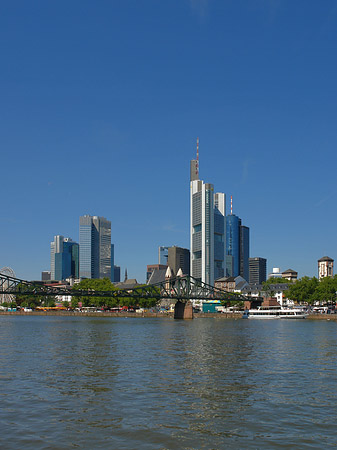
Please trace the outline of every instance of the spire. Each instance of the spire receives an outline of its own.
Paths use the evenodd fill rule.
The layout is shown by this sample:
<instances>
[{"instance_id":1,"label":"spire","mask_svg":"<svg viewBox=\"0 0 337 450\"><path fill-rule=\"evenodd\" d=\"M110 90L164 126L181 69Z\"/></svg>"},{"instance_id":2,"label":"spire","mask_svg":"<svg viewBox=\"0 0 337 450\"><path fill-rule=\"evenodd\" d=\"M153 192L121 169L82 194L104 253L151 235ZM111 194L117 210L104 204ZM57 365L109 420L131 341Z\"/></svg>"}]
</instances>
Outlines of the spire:
<instances>
[{"instance_id":1,"label":"spire","mask_svg":"<svg viewBox=\"0 0 337 450\"><path fill-rule=\"evenodd\" d=\"M124 282L127 281L128 277L127 272L127 267L125 270L125 277Z\"/></svg>"},{"instance_id":2,"label":"spire","mask_svg":"<svg viewBox=\"0 0 337 450\"><path fill-rule=\"evenodd\" d=\"M233 213L233 208L232 205L233 207L232 202L232 194L231 196L231 216Z\"/></svg>"}]
</instances>

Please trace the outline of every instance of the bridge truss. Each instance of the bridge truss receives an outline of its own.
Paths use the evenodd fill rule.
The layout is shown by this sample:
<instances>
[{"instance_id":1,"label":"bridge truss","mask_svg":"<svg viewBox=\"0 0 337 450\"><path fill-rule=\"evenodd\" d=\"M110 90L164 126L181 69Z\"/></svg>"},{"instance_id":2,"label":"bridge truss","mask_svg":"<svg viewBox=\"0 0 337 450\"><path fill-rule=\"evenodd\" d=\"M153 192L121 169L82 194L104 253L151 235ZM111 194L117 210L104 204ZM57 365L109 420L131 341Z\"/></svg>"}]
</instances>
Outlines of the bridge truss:
<instances>
[{"instance_id":1,"label":"bridge truss","mask_svg":"<svg viewBox=\"0 0 337 450\"><path fill-rule=\"evenodd\" d=\"M132 298L136 301L142 299L156 299L158 302L162 300L168 300L186 302L190 300L218 300L224 303L241 301L250 299L250 297L216 288L192 277L188 276L173 278L157 284L135 287L131 289L126 288L109 291L99 291L91 289L85 290L76 290L76 284L75 287L47 285L31 282L0 273L0 295L25 295L35 297L58 296L92 297L123 298Z\"/></svg>"}]
</instances>

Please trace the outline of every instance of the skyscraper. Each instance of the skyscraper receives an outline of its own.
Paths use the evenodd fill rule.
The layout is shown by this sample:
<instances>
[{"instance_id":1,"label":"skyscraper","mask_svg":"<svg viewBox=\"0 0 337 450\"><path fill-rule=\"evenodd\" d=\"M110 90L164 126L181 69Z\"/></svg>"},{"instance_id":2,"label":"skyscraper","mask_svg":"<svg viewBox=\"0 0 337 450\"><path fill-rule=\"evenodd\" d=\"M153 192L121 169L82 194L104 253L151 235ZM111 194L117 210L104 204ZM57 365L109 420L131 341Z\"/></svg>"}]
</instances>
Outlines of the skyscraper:
<instances>
[{"instance_id":1,"label":"skyscraper","mask_svg":"<svg viewBox=\"0 0 337 450\"><path fill-rule=\"evenodd\" d=\"M187 249L175 246L173 246L168 248L168 265L176 276L180 268L182 271L183 275L190 275L190 251Z\"/></svg>"},{"instance_id":2,"label":"skyscraper","mask_svg":"<svg viewBox=\"0 0 337 450\"><path fill-rule=\"evenodd\" d=\"M262 282L266 281L267 275L267 260L264 258L256 257L252 257L254 258L249 258L249 283L252 284L262 284Z\"/></svg>"},{"instance_id":3,"label":"skyscraper","mask_svg":"<svg viewBox=\"0 0 337 450\"><path fill-rule=\"evenodd\" d=\"M208 284L213 285L215 277L223 276L225 266L224 262L225 256L224 248L225 236L225 194L221 193L214 194L214 184L206 183L199 179L199 139L197 142L197 159L191 161L190 168L190 237L191 259L190 270L192 276Z\"/></svg>"},{"instance_id":4,"label":"skyscraper","mask_svg":"<svg viewBox=\"0 0 337 450\"><path fill-rule=\"evenodd\" d=\"M231 272L228 273L228 276L235 277L239 275L240 271L240 235L241 219L234 214L231 214L226 217L226 255L233 257L232 258L232 263Z\"/></svg>"},{"instance_id":5,"label":"skyscraper","mask_svg":"<svg viewBox=\"0 0 337 450\"><path fill-rule=\"evenodd\" d=\"M51 280L63 280L70 277L77 278L79 277L79 245L75 242L74 242L69 238L65 238L61 235L57 235L51 243Z\"/></svg>"},{"instance_id":6,"label":"skyscraper","mask_svg":"<svg viewBox=\"0 0 337 450\"><path fill-rule=\"evenodd\" d=\"M111 222L103 217L85 215L80 217L80 277L87 278L112 278L111 251Z\"/></svg>"},{"instance_id":7,"label":"skyscraper","mask_svg":"<svg viewBox=\"0 0 337 450\"><path fill-rule=\"evenodd\" d=\"M240 228L240 268L239 275L244 278L248 283L249 281L249 227L248 227L241 225Z\"/></svg>"},{"instance_id":8,"label":"skyscraper","mask_svg":"<svg viewBox=\"0 0 337 450\"><path fill-rule=\"evenodd\" d=\"M227 262L226 271L226 276L242 276L247 282L249 279L249 228L242 225L242 222L240 218L234 214L231 214L226 217L226 258Z\"/></svg>"}]
</instances>

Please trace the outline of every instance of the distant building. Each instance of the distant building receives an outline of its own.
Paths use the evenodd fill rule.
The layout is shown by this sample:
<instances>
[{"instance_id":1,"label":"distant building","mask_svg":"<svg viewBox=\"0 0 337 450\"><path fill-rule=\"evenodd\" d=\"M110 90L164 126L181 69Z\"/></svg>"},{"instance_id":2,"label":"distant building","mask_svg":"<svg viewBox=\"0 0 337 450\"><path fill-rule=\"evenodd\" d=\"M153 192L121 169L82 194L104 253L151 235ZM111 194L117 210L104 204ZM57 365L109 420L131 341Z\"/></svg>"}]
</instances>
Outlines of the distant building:
<instances>
[{"instance_id":1,"label":"distant building","mask_svg":"<svg viewBox=\"0 0 337 450\"><path fill-rule=\"evenodd\" d=\"M51 275L50 273L51 280L56 280L60 281L70 277L75 278L79 278L79 247L78 243L74 242L69 238L64 238L64 236L56 235L50 245L51 253Z\"/></svg>"},{"instance_id":2,"label":"distant building","mask_svg":"<svg viewBox=\"0 0 337 450\"><path fill-rule=\"evenodd\" d=\"M163 265L167 265L168 255L168 248L170 247L160 246L158 250L158 264Z\"/></svg>"},{"instance_id":3,"label":"distant building","mask_svg":"<svg viewBox=\"0 0 337 450\"><path fill-rule=\"evenodd\" d=\"M280 272L280 268L273 268L273 272L268 274L268 279L271 278L282 278L282 273Z\"/></svg>"},{"instance_id":4,"label":"distant building","mask_svg":"<svg viewBox=\"0 0 337 450\"><path fill-rule=\"evenodd\" d=\"M177 274L179 269L183 270L182 271L183 275L190 275L190 251L187 249L175 246L168 248L168 258L167 262L169 266L173 272L175 277Z\"/></svg>"},{"instance_id":5,"label":"distant building","mask_svg":"<svg viewBox=\"0 0 337 450\"><path fill-rule=\"evenodd\" d=\"M120 266L118 266L114 265L114 273L113 282L120 282L120 275L121 271Z\"/></svg>"},{"instance_id":6,"label":"distant building","mask_svg":"<svg viewBox=\"0 0 337 450\"><path fill-rule=\"evenodd\" d=\"M262 284L265 280L266 282L267 272L267 260L264 258L256 257L252 257L254 258L249 258L249 284Z\"/></svg>"},{"instance_id":7,"label":"distant building","mask_svg":"<svg viewBox=\"0 0 337 450\"><path fill-rule=\"evenodd\" d=\"M146 278L146 282L148 282L151 276L154 271L162 270L166 271L167 267L167 265L159 264L155 264L151 265L147 265Z\"/></svg>"},{"instance_id":8,"label":"distant building","mask_svg":"<svg viewBox=\"0 0 337 450\"><path fill-rule=\"evenodd\" d=\"M103 217L85 215L80 217L80 278L107 278L111 279L112 275L111 252L111 222Z\"/></svg>"},{"instance_id":9,"label":"distant building","mask_svg":"<svg viewBox=\"0 0 337 450\"><path fill-rule=\"evenodd\" d=\"M42 271L41 276L41 280L44 281L50 281L51 279L51 271Z\"/></svg>"},{"instance_id":10,"label":"distant building","mask_svg":"<svg viewBox=\"0 0 337 450\"><path fill-rule=\"evenodd\" d=\"M215 281L214 286L219 289L231 292L236 292L241 291L244 287L248 286L248 282L242 277L240 276L236 276L238 277L223 277L216 280Z\"/></svg>"},{"instance_id":11,"label":"distant building","mask_svg":"<svg viewBox=\"0 0 337 450\"><path fill-rule=\"evenodd\" d=\"M288 280L292 281L296 281L298 276L298 272L295 271L291 269L285 270L287 271L282 272L282 277Z\"/></svg>"},{"instance_id":12,"label":"distant building","mask_svg":"<svg viewBox=\"0 0 337 450\"><path fill-rule=\"evenodd\" d=\"M289 289L289 285L285 283L274 284L268 285L267 290L265 285L259 284L250 284L246 286L241 290L242 294L251 297L262 297L266 298L271 297L276 298L277 302L281 305L292 305L294 301L285 298L284 292Z\"/></svg>"},{"instance_id":13,"label":"distant building","mask_svg":"<svg viewBox=\"0 0 337 450\"><path fill-rule=\"evenodd\" d=\"M318 278L320 279L326 277L333 277L333 270L334 260L327 256L325 256L318 260Z\"/></svg>"}]
</instances>

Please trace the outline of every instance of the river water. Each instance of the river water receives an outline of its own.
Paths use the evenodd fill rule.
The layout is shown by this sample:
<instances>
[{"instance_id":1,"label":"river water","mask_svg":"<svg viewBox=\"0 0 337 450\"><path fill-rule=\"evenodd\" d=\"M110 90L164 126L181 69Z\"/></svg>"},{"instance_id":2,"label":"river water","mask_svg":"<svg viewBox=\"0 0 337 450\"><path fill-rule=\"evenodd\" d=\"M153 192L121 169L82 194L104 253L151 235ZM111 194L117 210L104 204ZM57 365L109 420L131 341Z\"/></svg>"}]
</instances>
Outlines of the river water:
<instances>
[{"instance_id":1,"label":"river water","mask_svg":"<svg viewBox=\"0 0 337 450\"><path fill-rule=\"evenodd\" d=\"M168 318L111 318L36 316L0 316L0 394L0 449L147 449L321 449L337 446L336 424L337 386L337 321L288 320L241 320L197 319L190 321L178 321Z\"/></svg>"}]
</instances>

